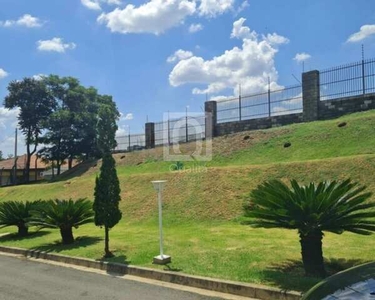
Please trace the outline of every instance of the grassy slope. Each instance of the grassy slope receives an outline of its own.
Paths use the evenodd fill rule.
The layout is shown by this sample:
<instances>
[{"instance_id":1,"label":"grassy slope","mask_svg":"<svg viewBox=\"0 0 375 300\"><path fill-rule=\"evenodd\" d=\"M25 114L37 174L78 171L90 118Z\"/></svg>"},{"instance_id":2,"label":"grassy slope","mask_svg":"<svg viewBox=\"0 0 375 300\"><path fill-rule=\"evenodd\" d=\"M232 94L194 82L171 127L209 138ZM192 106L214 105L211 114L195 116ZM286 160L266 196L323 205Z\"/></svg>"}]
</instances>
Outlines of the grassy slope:
<instances>
[{"instance_id":1,"label":"grassy slope","mask_svg":"<svg viewBox=\"0 0 375 300\"><path fill-rule=\"evenodd\" d=\"M300 253L297 235L294 231L253 229L241 225L235 220L240 216L243 199L247 193L259 183L269 178L296 178L305 182L315 180L352 178L366 184L370 190L375 192L373 177L375 173L375 111L343 117L338 120L295 125L263 131L245 133L214 139L214 158L206 172L190 173L172 173L168 171L169 163L161 161L162 150L158 149L125 155L117 155L119 176L121 184L123 220L111 231L111 245L116 251L116 261L129 261L134 264L151 266L150 262L158 248L155 194L150 183L151 179L168 179L164 208L166 239L166 252L175 258L171 268L188 273L251 282L264 283L291 289L305 290L317 281L301 276ZM36 199L92 197L95 176L100 166L94 166L81 176L53 183L5 188L0 189L0 199L32 200ZM76 230L76 235L83 237L77 245L65 247L54 243L59 240L59 231L41 232L29 239L0 238L2 244L56 251L72 255L99 258L102 252L101 231L90 224ZM374 238L346 234L339 236L327 234L324 243L324 252L332 272L352 265L371 260L375 242ZM346 127L338 128L337 124L344 120L349 123ZM285 141L292 142L291 148L282 148ZM244 135L250 135L251 139L243 140ZM10 231L14 229L4 229L0 232ZM190 259L193 254L196 260Z\"/></svg>"}]
</instances>

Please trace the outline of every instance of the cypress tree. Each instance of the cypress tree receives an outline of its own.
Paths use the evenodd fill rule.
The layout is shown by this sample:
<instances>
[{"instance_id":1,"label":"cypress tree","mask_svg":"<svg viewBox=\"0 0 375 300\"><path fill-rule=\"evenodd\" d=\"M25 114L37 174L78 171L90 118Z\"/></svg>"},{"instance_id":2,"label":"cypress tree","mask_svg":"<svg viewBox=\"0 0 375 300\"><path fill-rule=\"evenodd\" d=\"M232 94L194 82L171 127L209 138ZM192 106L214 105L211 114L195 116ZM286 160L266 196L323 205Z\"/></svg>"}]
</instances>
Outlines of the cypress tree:
<instances>
[{"instance_id":1,"label":"cypress tree","mask_svg":"<svg viewBox=\"0 0 375 300\"><path fill-rule=\"evenodd\" d=\"M122 218L122 214L119 208L119 201L121 200L120 193L120 185L115 166L115 161L111 154L112 153L105 153L103 157L102 164L100 171L100 175L96 178L96 183L94 196L95 196L93 207L95 214L95 224L98 226L104 227L105 231L105 253L104 257L112 257L113 255L109 249L109 230L115 226Z\"/></svg>"}]
</instances>

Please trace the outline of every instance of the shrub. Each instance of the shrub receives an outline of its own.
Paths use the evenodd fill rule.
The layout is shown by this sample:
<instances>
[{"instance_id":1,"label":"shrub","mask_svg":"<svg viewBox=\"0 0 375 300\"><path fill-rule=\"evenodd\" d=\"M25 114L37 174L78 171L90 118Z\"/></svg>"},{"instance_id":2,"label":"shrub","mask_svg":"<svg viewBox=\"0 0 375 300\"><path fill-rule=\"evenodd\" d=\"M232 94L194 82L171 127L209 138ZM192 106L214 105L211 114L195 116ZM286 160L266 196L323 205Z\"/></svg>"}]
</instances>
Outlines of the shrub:
<instances>
[{"instance_id":1,"label":"shrub","mask_svg":"<svg viewBox=\"0 0 375 300\"><path fill-rule=\"evenodd\" d=\"M18 226L18 236L24 236L28 235L28 226L29 228L28 222L30 218L33 211L37 210L41 203L40 201L31 202L29 201L24 202L16 201L9 201L0 203L0 228L11 226Z\"/></svg>"},{"instance_id":2,"label":"shrub","mask_svg":"<svg viewBox=\"0 0 375 300\"><path fill-rule=\"evenodd\" d=\"M92 222L94 214L92 208L92 203L88 200L84 199L80 199L76 201L71 200L59 200L57 199L48 201L45 205L41 206L39 211L32 217L31 222L34 225L40 226L42 228L56 228L60 229L63 244L70 244L74 242L73 231L73 227L77 228L81 225Z\"/></svg>"},{"instance_id":3,"label":"shrub","mask_svg":"<svg viewBox=\"0 0 375 300\"><path fill-rule=\"evenodd\" d=\"M276 180L265 182L252 191L245 207L245 215L250 218L247 223L255 227L297 229L299 234L302 251L302 259L306 275L322 277L326 274L323 260L322 241L324 231L340 234L346 231L364 235L368 235L375 231L375 210L375 203L367 202L372 193L361 193L366 189L353 182L349 179L343 182L322 182L318 184L311 183L306 186L299 185L295 180L291 180L291 189L281 181Z\"/></svg>"}]
</instances>

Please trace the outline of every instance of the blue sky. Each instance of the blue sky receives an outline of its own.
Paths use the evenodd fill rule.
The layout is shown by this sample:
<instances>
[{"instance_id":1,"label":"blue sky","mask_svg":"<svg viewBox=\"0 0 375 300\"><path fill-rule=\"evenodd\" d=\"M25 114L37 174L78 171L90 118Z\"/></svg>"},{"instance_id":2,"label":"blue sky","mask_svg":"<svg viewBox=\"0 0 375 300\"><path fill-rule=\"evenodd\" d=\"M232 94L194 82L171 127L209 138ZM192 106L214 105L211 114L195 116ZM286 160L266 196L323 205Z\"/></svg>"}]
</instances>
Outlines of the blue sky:
<instances>
[{"instance_id":1,"label":"blue sky","mask_svg":"<svg viewBox=\"0 0 375 300\"><path fill-rule=\"evenodd\" d=\"M361 44L365 45L366 57L375 57L375 4L373 0L317 0L313 1L287 0L283 1L277 0L262 1L258 0L158 0L144 1L102 0L0 0L0 96L1 102L7 93L6 88L10 81L40 74L52 74L77 77L83 85L97 87L100 93L112 95L123 115L120 124L120 134L125 132L129 125L133 133L142 132L146 117L151 121L160 121L165 111L182 112L188 104L190 111L199 112L204 105L206 94L211 98L236 95L239 82L244 93L260 92L266 87L266 80L269 75L274 89L297 83L293 76L300 78L304 59L305 70L325 68L361 59ZM0 104L0 149L6 154L12 152L13 134L17 112L8 112Z\"/></svg>"}]
</instances>

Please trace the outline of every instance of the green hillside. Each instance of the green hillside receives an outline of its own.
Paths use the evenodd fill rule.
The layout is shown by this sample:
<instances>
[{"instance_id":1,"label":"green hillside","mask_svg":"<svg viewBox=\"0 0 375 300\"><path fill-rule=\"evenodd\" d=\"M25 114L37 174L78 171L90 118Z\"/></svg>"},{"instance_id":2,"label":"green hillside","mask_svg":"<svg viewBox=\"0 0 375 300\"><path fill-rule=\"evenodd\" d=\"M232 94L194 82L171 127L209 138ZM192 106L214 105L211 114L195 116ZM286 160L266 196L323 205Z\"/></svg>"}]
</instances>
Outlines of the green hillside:
<instances>
[{"instance_id":1,"label":"green hillside","mask_svg":"<svg viewBox=\"0 0 375 300\"><path fill-rule=\"evenodd\" d=\"M123 220L111 231L111 245L117 257L112 260L152 267L151 258L158 253L157 216L156 196L150 181L158 179L168 180L164 198L166 252L173 257L172 269L192 274L266 284L290 289L305 290L318 280L303 277L297 232L280 230L252 229L240 224L239 219L242 213L243 198L262 181L273 178L289 179L295 178L303 182L331 179L343 179L349 177L368 186L369 190L375 192L375 110L347 116L334 120L292 125L279 128L240 133L216 138L213 142L213 160L206 163L193 162L185 163L185 171L170 171L171 162L163 162L163 148L158 148L131 153L115 155L122 192L121 208L123 212ZM95 177L99 170L100 162L92 162L80 166L76 171L62 177L56 182L4 188L0 189L0 201L87 197L92 199ZM0 238L1 244L60 252L64 254L97 258L103 253L102 231L91 224L76 230L75 235L82 237L75 245L67 247L58 245L59 235L58 231L42 231L27 239L19 239L6 237ZM373 259L373 250L375 246L375 238L344 234L339 236L328 233L324 239L324 253L332 273L350 266ZM181 146L183 152L193 154L194 143ZM12 227L0 232L16 231ZM341 122L347 122L346 126L338 127ZM290 147L283 147L286 142L292 143ZM190 260L193 254L196 260Z\"/></svg>"}]
</instances>

